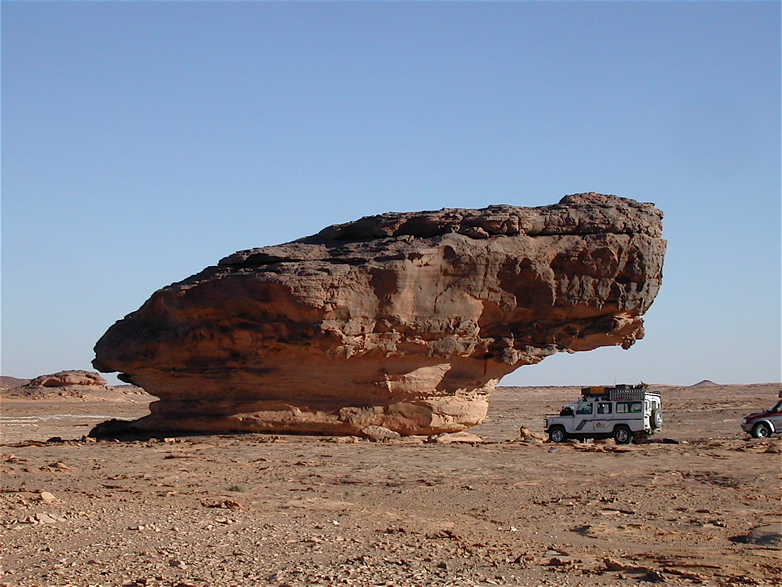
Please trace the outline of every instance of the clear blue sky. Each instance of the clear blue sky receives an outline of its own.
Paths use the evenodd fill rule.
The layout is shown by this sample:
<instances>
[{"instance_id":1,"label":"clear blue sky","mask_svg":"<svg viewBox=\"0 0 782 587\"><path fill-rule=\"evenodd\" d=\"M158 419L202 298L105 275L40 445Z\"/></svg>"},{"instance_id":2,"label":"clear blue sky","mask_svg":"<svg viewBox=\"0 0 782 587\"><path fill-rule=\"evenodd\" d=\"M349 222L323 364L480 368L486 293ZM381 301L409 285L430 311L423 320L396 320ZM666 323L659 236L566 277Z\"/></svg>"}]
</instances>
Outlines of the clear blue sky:
<instances>
[{"instance_id":1,"label":"clear blue sky","mask_svg":"<svg viewBox=\"0 0 782 587\"><path fill-rule=\"evenodd\" d=\"M707 378L720 383L780 382L780 4L776 2L342 2L2 2L2 374L26 378L63 369L91 369L92 346L112 323L140 306L155 290L192 274L237 250L290 241L332 224L384 212L509 204L527 206L551 204L570 192L599 191L656 203L665 213L664 235L669 242L661 293L646 317L647 336L628 351L613 348L553 357L507 376L502 384L551 385L637 382L691 384Z\"/></svg>"}]
</instances>

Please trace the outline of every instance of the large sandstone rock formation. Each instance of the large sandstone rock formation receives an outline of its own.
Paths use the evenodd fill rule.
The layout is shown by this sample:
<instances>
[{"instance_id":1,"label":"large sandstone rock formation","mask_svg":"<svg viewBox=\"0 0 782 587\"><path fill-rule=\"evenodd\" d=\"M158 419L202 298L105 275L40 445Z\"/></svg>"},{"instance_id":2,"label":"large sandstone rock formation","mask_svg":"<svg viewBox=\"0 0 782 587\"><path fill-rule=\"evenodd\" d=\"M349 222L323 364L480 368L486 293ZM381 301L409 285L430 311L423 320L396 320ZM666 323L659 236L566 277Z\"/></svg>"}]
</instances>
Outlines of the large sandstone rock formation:
<instances>
[{"instance_id":1,"label":"large sandstone rock formation","mask_svg":"<svg viewBox=\"0 0 782 587\"><path fill-rule=\"evenodd\" d=\"M98 387L102 388L107 386L107 381L97 373L89 371L79 370L65 370L56 373L43 375L37 377L30 381L27 386L33 388L73 387L75 386Z\"/></svg>"},{"instance_id":2,"label":"large sandstone rock formation","mask_svg":"<svg viewBox=\"0 0 782 587\"><path fill-rule=\"evenodd\" d=\"M560 351L584 351L607 345L629 346L643 336L642 317L660 288L665 242L661 237L661 212L652 205L612 196L589 193L566 196L558 204L535 208L493 206L479 210L445 209L439 211L382 214L327 228L315 235L286 244L237 252L196 275L155 292L141 308L113 325L96 345L95 367L102 372L122 371L121 377L159 397L148 416L131 424L141 430L254 431L360 434L374 426L403 434L431 434L459 431L484 421L490 392L503 375Z\"/></svg>"}]
</instances>

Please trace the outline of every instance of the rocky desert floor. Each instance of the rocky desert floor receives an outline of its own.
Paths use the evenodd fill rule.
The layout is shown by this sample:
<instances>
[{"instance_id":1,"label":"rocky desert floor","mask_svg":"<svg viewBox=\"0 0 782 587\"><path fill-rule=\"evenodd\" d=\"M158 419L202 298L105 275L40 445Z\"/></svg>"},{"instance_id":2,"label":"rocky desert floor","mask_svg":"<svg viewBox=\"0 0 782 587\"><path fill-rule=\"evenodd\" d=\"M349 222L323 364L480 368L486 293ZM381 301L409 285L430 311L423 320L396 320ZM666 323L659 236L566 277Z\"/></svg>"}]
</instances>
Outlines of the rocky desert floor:
<instances>
[{"instance_id":1,"label":"rocky desert floor","mask_svg":"<svg viewBox=\"0 0 782 587\"><path fill-rule=\"evenodd\" d=\"M482 438L409 438L379 443L353 438L248 434L95 441L86 437L91 427L107 418L140 418L153 398L132 388L58 395L3 392L0 502L3 557L0 586L144 586L189 587L343 585L365 586L494 585L606 586L663 583L670 585L782 585L782 439L749 439L740 428L741 416L774 404L780 384L742 385L652 386L663 394L665 417L663 432L650 443L618 446L611 441L556 444L518 435L521 425L543 436L544 418L578 396L577 388L498 388L486 423L470 431Z\"/></svg>"}]
</instances>

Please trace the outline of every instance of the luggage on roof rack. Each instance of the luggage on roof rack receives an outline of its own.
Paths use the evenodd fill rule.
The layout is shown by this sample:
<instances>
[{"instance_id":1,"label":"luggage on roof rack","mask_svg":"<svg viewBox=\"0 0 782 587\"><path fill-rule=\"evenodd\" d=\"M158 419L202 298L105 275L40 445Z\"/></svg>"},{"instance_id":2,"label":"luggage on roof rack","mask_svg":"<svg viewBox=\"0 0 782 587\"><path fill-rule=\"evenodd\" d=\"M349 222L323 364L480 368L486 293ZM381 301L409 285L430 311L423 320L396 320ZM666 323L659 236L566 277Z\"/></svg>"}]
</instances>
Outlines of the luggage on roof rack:
<instances>
[{"instance_id":1,"label":"luggage on roof rack","mask_svg":"<svg viewBox=\"0 0 782 587\"><path fill-rule=\"evenodd\" d=\"M602 396L607 394L607 388L603 386L593 386L591 387L582 388L581 392L583 396L588 397Z\"/></svg>"},{"instance_id":2,"label":"luggage on roof rack","mask_svg":"<svg viewBox=\"0 0 782 587\"><path fill-rule=\"evenodd\" d=\"M587 397L594 397L609 396L613 399L637 399L642 398L647 388L646 384L642 383L637 385L623 384L619 384L612 386L596 386L586 387L581 389L582 396ZM621 397L615 394L625 394L629 397Z\"/></svg>"}]
</instances>

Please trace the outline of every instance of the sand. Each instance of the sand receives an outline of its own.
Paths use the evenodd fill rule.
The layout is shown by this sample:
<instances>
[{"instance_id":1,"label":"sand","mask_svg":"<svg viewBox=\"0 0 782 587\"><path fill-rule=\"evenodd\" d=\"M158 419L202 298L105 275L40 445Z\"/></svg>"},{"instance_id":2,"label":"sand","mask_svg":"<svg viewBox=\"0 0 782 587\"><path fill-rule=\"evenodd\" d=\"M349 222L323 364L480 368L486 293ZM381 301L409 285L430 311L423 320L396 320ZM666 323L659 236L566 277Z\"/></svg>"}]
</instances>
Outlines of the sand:
<instances>
[{"instance_id":1,"label":"sand","mask_svg":"<svg viewBox=\"0 0 782 587\"><path fill-rule=\"evenodd\" d=\"M98 421L145 416L151 397L131 390L37 395L4 393L2 403L3 435L0 447L3 563L0 586L77 586L384 585L584 585L782 585L782 439L749 439L740 427L741 416L774 404L780 384L719 386L710 384L687 387L653 386L663 394L664 429L651 443L618 446L611 441L556 444L518 438L521 425L543 435L544 417L578 396L575 388L498 388L486 423L470 430L484 442L444 443L415 438L379 443L351 438L246 434L156 438L118 442L82 438Z\"/></svg>"}]
</instances>

